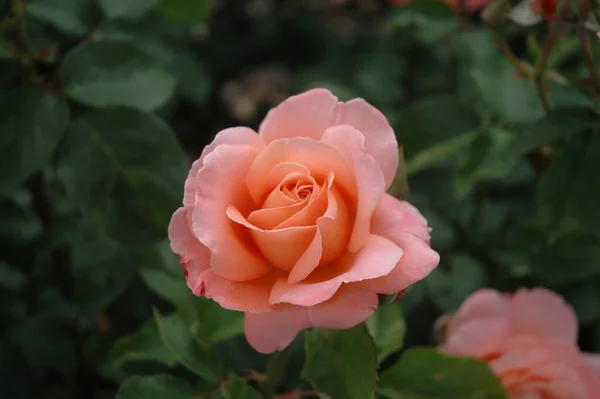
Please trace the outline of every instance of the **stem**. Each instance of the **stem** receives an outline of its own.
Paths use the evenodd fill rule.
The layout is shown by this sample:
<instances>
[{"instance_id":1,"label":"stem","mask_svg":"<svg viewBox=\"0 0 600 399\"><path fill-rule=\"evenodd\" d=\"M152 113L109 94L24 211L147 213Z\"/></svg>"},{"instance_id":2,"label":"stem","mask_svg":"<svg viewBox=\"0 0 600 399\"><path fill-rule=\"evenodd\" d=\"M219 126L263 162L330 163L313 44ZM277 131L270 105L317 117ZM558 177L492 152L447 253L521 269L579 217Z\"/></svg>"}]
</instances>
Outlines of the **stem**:
<instances>
[{"instance_id":1,"label":"stem","mask_svg":"<svg viewBox=\"0 0 600 399\"><path fill-rule=\"evenodd\" d=\"M17 44L19 59L25 70L27 79L31 82L36 82L39 80L34 61L33 51L31 47L29 37L27 31L24 14L24 8L21 0L12 0L11 3L12 14L14 15L16 22Z\"/></svg>"},{"instance_id":2,"label":"stem","mask_svg":"<svg viewBox=\"0 0 600 399\"><path fill-rule=\"evenodd\" d=\"M597 68L596 64L595 59L592 53L591 43L589 35L585 29L579 27L578 31L578 35L582 45L582 50L585 62L590 72L591 77L594 85L594 91L596 96L600 95L600 75Z\"/></svg>"},{"instance_id":3,"label":"stem","mask_svg":"<svg viewBox=\"0 0 600 399\"><path fill-rule=\"evenodd\" d=\"M287 364L291 357L292 351L292 345L287 347L287 348L280 352L276 352L271 358L266 370L267 378L262 387L264 394L267 399L274 398L276 390L285 372Z\"/></svg>"},{"instance_id":4,"label":"stem","mask_svg":"<svg viewBox=\"0 0 600 399\"><path fill-rule=\"evenodd\" d=\"M516 57L503 37L499 35L498 40L499 45L502 51L508 60L519 73L529 80L533 79L535 75L533 68L529 65L523 62Z\"/></svg>"},{"instance_id":5,"label":"stem","mask_svg":"<svg viewBox=\"0 0 600 399\"><path fill-rule=\"evenodd\" d=\"M551 106L550 91L547 81L547 69L549 56L555 43L556 35L551 31L545 38L542 50L537 62L535 78L536 86L543 106L546 112L549 112Z\"/></svg>"}]
</instances>

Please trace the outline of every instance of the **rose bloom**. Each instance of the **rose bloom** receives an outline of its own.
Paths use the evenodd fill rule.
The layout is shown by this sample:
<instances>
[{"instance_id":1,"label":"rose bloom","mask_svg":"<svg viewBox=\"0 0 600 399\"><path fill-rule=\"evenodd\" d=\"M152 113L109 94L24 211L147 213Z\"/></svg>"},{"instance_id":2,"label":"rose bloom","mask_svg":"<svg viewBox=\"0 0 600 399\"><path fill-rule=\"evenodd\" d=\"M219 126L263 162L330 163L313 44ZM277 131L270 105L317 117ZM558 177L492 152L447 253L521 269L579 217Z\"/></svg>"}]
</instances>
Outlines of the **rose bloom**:
<instances>
[{"instance_id":1,"label":"rose bloom","mask_svg":"<svg viewBox=\"0 0 600 399\"><path fill-rule=\"evenodd\" d=\"M465 5L466 11L470 12L474 12L479 10L485 7L491 0L465 0ZM461 7L461 0L441 0L448 4L448 6L458 11ZM416 0L389 0L390 3L394 5L405 5Z\"/></svg>"},{"instance_id":2,"label":"rose bloom","mask_svg":"<svg viewBox=\"0 0 600 399\"><path fill-rule=\"evenodd\" d=\"M391 294L404 289L428 275L439 263L439 255L430 248L428 223L415 207L386 194L398 169L398 145L393 131L383 114L360 98L344 103L327 90L315 89L290 98L269 112L257 133L246 127L235 127L221 131L193 165L185 184L183 206L174 213L169 228L172 249L181 256L188 285L194 294L211 298L225 308L245 312L245 333L250 344L258 351L266 353L285 348L301 330L311 327L342 329L353 327L372 315L378 306L378 294Z\"/></svg>"},{"instance_id":3,"label":"rose bloom","mask_svg":"<svg viewBox=\"0 0 600 399\"><path fill-rule=\"evenodd\" d=\"M511 399L600 399L600 357L596 355L585 355L580 352L576 344L578 325L574 311L559 295L545 289L538 288L533 290L521 289L513 295L506 295L492 289L482 289L471 295L451 318L447 328L446 340L441 349L445 352L454 355L477 357L486 361L501 380Z\"/></svg>"},{"instance_id":4,"label":"rose bloom","mask_svg":"<svg viewBox=\"0 0 600 399\"><path fill-rule=\"evenodd\" d=\"M537 14L541 16L546 19L551 19L556 16L557 8L557 0L529 0L529 4L532 10Z\"/></svg>"}]
</instances>

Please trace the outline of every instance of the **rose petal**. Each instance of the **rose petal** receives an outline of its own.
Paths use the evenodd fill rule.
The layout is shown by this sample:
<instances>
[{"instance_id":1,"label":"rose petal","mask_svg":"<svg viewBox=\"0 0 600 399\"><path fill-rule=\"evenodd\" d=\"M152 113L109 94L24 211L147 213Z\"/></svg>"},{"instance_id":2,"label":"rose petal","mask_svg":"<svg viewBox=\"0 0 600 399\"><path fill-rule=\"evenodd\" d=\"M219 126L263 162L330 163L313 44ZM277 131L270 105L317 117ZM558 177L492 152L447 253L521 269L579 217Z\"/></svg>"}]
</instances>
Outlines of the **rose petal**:
<instances>
[{"instance_id":1,"label":"rose petal","mask_svg":"<svg viewBox=\"0 0 600 399\"><path fill-rule=\"evenodd\" d=\"M370 225L373 214L381 202L385 189L385 182L380 168L375 161L364 149L364 136L357 130L350 126L346 125L329 128L322 137L323 142L330 144L336 148L345 156L348 163L352 165L357 188L357 206L355 222L348 248L352 252L358 251L370 234Z\"/></svg>"},{"instance_id":2,"label":"rose petal","mask_svg":"<svg viewBox=\"0 0 600 399\"><path fill-rule=\"evenodd\" d=\"M176 210L171 219L168 229L168 234L172 250L186 260L194 258L201 258L205 256L208 250L193 234L189 223L188 214L186 208L181 207Z\"/></svg>"},{"instance_id":3,"label":"rose petal","mask_svg":"<svg viewBox=\"0 0 600 399\"><path fill-rule=\"evenodd\" d=\"M355 99L346 103L340 102L330 91L323 89L313 89L302 94L288 98L277 107L270 111L260 127L259 132L267 144L280 138L307 137L319 141L327 128L340 125L349 125L360 131L365 138L365 147L367 151L375 160L383 172L386 190L391 186L398 167L398 145L393 130L384 115L375 108L362 99Z\"/></svg>"},{"instance_id":4,"label":"rose petal","mask_svg":"<svg viewBox=\"0 0 600 399\"><path fill-rule=\"evenodd\" d=\"M522 289L516 292L512 298L510 305L510 315L511 321L516 329L521 332L538 334L544 336L550 336L566 340L570 342L576 342L578 331L577 317L572 307L567 304L562 297L546 289L540 288L530 290Z\"/></svg>"},{"instance_id":5,"label":"rose petal","mask_svg":"<svg viewBox=\"0 0 600 399\"><path fill-rule=\"evenodd\" d=\"M373 233L381 235L389 239L401 248L405 252L395 268L386 276L360 283L363 288L383 294L392 294L406 288L427 276L439 263L439 254L432 250L429 244L429 237L423 237L427 228L421 215L416 213L415 208L386 194L373 217L371 229Z\"/></svg>"},{"instance_id":6,"label":"rose petal","mask_svg":"<svg viewBox=\"0 0 600 399\"><path fill-rule=\"evenodd\" d=\"M268 273L271 267L258 251L247 232L244 228L235 224L227 217L226 212L227 207L232 204L239 208L245 209L252 205L247 191L234 176L243 176L256 156L257 151L254 147L245 146L220 145L204 159L204 165L197 177L199 189L198 202L195 206L192 217L193 223L193 232L203 244L211 250L211 267L214 272L230 281L243 281L255 279Z\"/></svg>"},{"instance_id":7,"label":"rose petal","mask_svg":"<svg viewBox=\"0 0 600 399\"><path fill-rule=\"evenodd\" d=\"M599 379L600 377L600 354L592 353L585 353L584 352L583 357L587 364L599 373Z\"/></svg>"},{"instance_id":8,"label":"rose petal","mask_svg":"<svg viewBox=\"0 0 600 399\"><path fill-rule=\"evenodd\" d=\"M208 154L212 153L216 147L223 144L236 145L249 145L254 147L258 150L262 150L266 145L259 135L251 129L244 127L235 127L222 130L216 135L214 140L207 146L203 150L199 159L194 162L185 183L183 205L190 206L194 205L198 188L196 179L198 174L204 163L204 160Z\"/></svg>"},{"instance_id":9,"label":"rose petal","mask_svg":"<svg viewBox=\"0 0 600 399\"><path fill-rule=\"evenodd\" d=\"M509 300L506 296L495 290L491 289L480 289L469 296L462 304L459 309L452 317L448 327L449 334L453 331L455 327L465 322L486 319L493 317L507 318L509 306Z\"/></svg>"},{"instance_id":10,"label":"rose petal","mask_svg":"<svg viewBox=\"0 0 600 399\"><path fill-rule=\"evenodd\" d=\"M329 91L325 89L313 89L301 94L290 97L269 112L262 123L259 129L259 133L267 144L275 140L283 138L302 137L307 137L315 140L319 140L326 129L333 125L338 103L338 99Z\"/></svg>"},{"instance_id":11,"label":"rose petal","mask_svg":"<svg viewBox=\"0 0 600 399\"><path fill-rule=\"evenodd\" d=\"M282 270L289 271L291 269L306 250L316 234L316 226L300 226L274 230L264 230L253 225L246 220L236 207L231 206L226 209L227 216L234 222L248 229L256 244L264 256L270 261L272 265Z\"/></svg>"},{"instance_id":12,"label":"rose petal","mask_svg":"<svg viewBox=\"0 0 600 399\"><path fill-rule=\"evenodd\" d=\"M488 318L475 321L467 321L457 326L453 331L449 333L446 341L443 346L443 350L447 353L454 355L465 356L470 356L482 358L497 352L500 348L503 340L509 333L509 324L506 318Z\"/></svg>"},{"instance_id":13,"label":"rose petal","mask_svg":"<svg viewBox=\"0 0 600 399\"><path fill-rule=\"evenodd\" d=\"M289 345L300 331L310 327L340 329L350 328L364 321L374 313L378 305L378 299L376 294L369 292L352 289L351 287L343 287L331 300L313 307L287 306L278 311L259 313L245 313L245 331L247 339L251 346L261 353L270 353L276 350L281 350Z\"/></svg>"},{"instance_id":14,"label":"rose petal","mask_svg":"<svg viewBox=\"0 0 600 399\"><path fill-rule=\"evenodd\" d=\"M402 250L390 240L379 236L371 235L360 252L356 253L347 253L336 261L324 267L317 270L301 283L295 284L288 284L285 278L279 279L273 287L270 298L271 304L288 303L304 306L313 306L331 298L343 283L348 283L371 279L386 275L392 270L402 255Z\"/></svg>"},{"instance_id":15,"label":"rose petal","mask_svg":"<svg viewBox=\"0 0 600 399\"><path fill-rule=\"evenodd\" d=\"M290 284L298 283L306 278L320 265L327 265L337 259L345 252L350 235L350 229L351 223L349 210L342 195L335 188L330 186L333 181L333 175L327 184L330 188L328 195L328 204L327 209L323 215L316 220L317 230L315 236L306 251L294 266L290 272L287 282Z\"/></svg>"},{"instance_id":16,"label":"rose petal","mask_svg":"<svg viewBox=\"0 0 600 399\"><path fill-rule=\"evenodd\" d=\"M255 203L262 204L267 196L280 181L273 182L269 179L265 180L265 176L269 176L271 171L279 164L286 163L297 163L303 165L317 182L324 182L330 173L335 174L336 184L343 188L348 195L355 192L354 176L351 171L351 167L343 156L333 147L324 143L305 138L294 138L290 139L282 139L271 142L256 158L252 164L246 176L246 185Z\"/></svg>"},{"instance_id":17,"label":"rose petal","mask_svg":"<svg viewBox=\"0 0 600 399\"><path fill-rule=\"evenodd\" d=\"M270 310L270 305L268 301L270 291L274 282L278 277L278 273L270 273L265 276L250 281L238 282L233 282L219 276L210 269L206 269L200 275L196 286L203 290L203 292L193 292L197 295L203 295L217 302L224 308L231 310L249 312L265 312Z\"/></svg>"},{"instance_id":18,"label":"rose petal","mask_svg":"<svg viewBox=\"0 0 600 399\"><path fill-rule=\"evenodd\" d=\"M398 144L393 130L386 118L381 112L362 99L358 98L342 104L339 108L335 122L335 125L350 125L361 132L365 139L364 147L367 152L377 163L383 174L385 185L385 190L389 189L393 181L396 174L399 162Z\"/></svg>"}]
</instances>

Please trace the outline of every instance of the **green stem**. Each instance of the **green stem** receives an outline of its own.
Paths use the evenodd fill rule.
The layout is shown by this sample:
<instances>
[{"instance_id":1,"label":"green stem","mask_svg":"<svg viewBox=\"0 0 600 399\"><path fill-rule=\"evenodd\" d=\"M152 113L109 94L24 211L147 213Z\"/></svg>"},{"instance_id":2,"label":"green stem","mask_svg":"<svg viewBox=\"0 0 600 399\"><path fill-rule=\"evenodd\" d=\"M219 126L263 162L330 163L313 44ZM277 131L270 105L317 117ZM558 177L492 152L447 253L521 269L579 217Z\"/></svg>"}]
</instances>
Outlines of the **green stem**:
<instances>
[{"instance_id":1,"label":"green stem","mask_svg":"<svg viewBox=\"0 0 600 399\"><path fill-rule=\"evenodd\" d=\"M271 358L265 373L267 377L265 381L262 385L262 389L266 399L274 398L277 387L285 373L286 367L292 355L292 345L287 347L287 348L280 352L276 352Z\"/></svg>"},{"instance_id":2,"label":"green stem","mask_svg":"<svg viewBox=\"0 0 600 399\"><path fill-rule=\"evenodd\" d=\"M551 31L545 38L543 47L540 55L537 61L535 79L537 89L544 109L548 112L551 108L550 89L547 82L547 69L549 56L555 43L556 35Z\"/></svg>"},{"instance_id":3,"label":"green stem","mask_svg":"<svg viewBox=\"0 0 600 399\"><path fill-rule=\"evenodd\" d=\"M583 28L578 28L578 34L579 38L582 45L582 50L585 62L589 70L594 86L595 95L600 95L600 76L592 51L590 38L588 32Z\"/></svg>"},{"instance_id":4,"label":"green stem","mask_svg":"<svg viewBox=\"0 0 600 399\"><path fill-rule=\"evenodd\" d=\"M30 42L25 21L24 8L21 0L12 0L11 5L12 13L16 19L17 47L18 47L19 59L25 70L27 79L31 82L38 82L38 75L35 66L33 52Z\"/></svg>"}]
</instances>

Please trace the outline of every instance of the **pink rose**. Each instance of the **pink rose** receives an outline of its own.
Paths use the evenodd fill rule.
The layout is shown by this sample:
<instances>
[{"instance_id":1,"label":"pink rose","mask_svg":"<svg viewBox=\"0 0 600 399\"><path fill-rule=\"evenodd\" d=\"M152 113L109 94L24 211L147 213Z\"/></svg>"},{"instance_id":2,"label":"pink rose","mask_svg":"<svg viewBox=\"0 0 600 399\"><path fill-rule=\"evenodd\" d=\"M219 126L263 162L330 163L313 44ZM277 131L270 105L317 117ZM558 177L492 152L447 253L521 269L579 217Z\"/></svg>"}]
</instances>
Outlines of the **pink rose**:
<instances>
[{"instance_id":1,"label":"pink rose","mask_svg":"<svg viewBox=\"0 0 600 399\"><path fill-rule=\"evenodd\" d=\"M449 354L475 357L485 360L502 381L511 399L600 399L600 367L598 355L582 355L576 344L578 326L576 316L572 308L558 295L545 289L538 288L533 290L521 289L513 295L504 295L492 289L482 289L471 295L450 320L442 350Z\"/></svg>"},{"instance_id":2,"label":"pink rose","mask_svg":"<svg viewBox=\"0 0 600 399\"><path fill-rule=\"evenodd\" d=\"M439 255L430 248L427 222L416 208L387 194L398 167L398 145L392 129L384 116L361 98L342 103L326 89L315 89L288 99L268 113L257 134L249 128L237 127L221 131L193 165L185 185L183 204L174 214L168 231L173 251L181 255L188 285L195 294L211 298L225 308L245 312L245 330L248 341L258 351L266 353L285 348L301 330L312 327L345 329L357 325L373 314L378 305L378 294L391 294L404 289L429 274L439 262Z\"/></svg>"}]
</instances>

